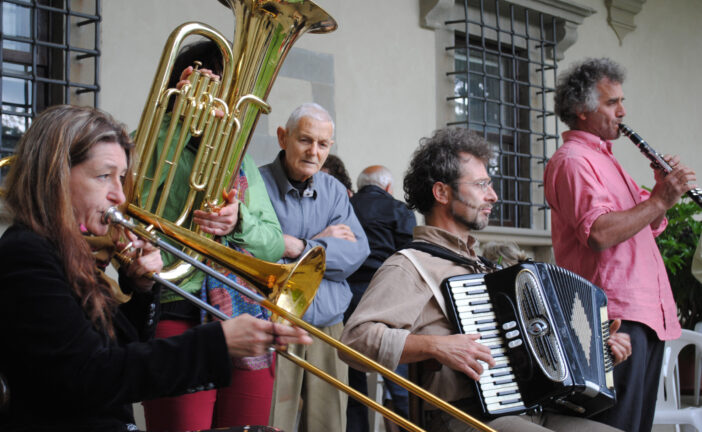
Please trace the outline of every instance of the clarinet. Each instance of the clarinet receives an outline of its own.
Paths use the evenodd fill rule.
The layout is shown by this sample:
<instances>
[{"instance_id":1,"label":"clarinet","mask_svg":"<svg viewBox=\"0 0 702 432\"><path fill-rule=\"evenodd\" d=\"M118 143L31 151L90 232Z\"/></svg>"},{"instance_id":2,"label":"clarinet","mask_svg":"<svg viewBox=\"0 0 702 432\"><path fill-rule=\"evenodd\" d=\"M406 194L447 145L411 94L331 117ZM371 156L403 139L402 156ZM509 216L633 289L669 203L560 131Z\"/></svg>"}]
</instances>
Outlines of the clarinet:
<instances>
[{"instance_id":1,"label":"clarinet","mask_svg":"<svg viewBox=\"0 0 702 432\"><path fill-rule=\"evenodd\" d=\"M652 163L654 168L661 171L666 174L672 171L672 167L665 161L659 153L654 150L651 146L629 127L622 123L618 124L619 129L623 135L627 136ZM696 204L702 207L702 189L696 188L686 192L687 196L691 198Z\"/></svg>"}]
</instances>

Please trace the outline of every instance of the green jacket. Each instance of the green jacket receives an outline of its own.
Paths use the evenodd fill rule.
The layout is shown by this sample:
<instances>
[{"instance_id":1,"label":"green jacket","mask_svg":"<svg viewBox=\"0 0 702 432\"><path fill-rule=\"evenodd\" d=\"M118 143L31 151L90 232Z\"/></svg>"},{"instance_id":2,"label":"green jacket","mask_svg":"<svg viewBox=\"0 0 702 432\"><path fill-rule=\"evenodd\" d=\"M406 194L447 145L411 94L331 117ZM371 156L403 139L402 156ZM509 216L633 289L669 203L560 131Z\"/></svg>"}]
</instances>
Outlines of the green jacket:
<instances>
[{"instance_id":1,"label":"green jacket","mask_svg":"<svg viewBox=\"0 0 702 432\"><path fill-rule=\"evenodd\" d=\"M228 243L234 243L250 252L254 257L275 263L282 257L284 250L284 241L280 225L267 193L267 191L255 162L249 155L244 155L241 168L246 176L248 185L243 199L239 195L239 221L234 231L224 237ZM172 221L176 219L182 210L189 191L189 175L195 159L196 150L186 146L177 162L175 179L169 193L168 201L164 210L164 217ZM181 283L180 287L189 293L196 293L201 287L205 277L204 273L197 271L191 278ZM157 144L160 154L167 130L166 126L171 119L168 114L159 132ZM165 290L162 294L162 303L181 299L181 296ZM171 255L164 253L162 256L165 268L175 260ZM149 181L144 183L144 196L148 195ZM188 217L188 222L184 226L189 226L192 217ZM196 202L194 208L199 208L200 203ZM154 162L149 173L153 173ZM161 183L166 179L163 173ZM180 125L175 135L179 133Z\"/></svg>"}]
</instances>

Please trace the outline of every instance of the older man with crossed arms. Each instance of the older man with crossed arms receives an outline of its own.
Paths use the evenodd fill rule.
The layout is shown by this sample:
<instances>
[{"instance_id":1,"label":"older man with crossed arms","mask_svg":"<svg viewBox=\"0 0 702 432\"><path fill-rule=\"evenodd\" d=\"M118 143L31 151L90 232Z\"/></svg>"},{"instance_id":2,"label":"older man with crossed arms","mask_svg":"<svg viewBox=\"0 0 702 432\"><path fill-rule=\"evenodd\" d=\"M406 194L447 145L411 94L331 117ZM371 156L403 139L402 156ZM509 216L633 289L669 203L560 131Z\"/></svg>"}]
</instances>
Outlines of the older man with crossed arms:
<instances>
[{"instance_id":1,"label":"older man with crossed arms","mask_svg":"<svg viewBox=\"0 0 702 432\"><path fill-rule=\"evenodd\" d=\"M351 299L351 292L345 279L358 268L370 253L366 236L351 206L344 186L331 176L320 171L333 144L334 124L328 112L317 104L308 103L295 108L284 127L278 127L277 134L281 151L273 162L260 169L272 203L280 221L285 243L284 261L294 261L310 248L320 245L326 250L326 271L313 302L303 319L338 340L343 329L342 319ZM272 425L288 431L344 431L346 426L346 395L285 359L280 358L274 386L275 402L272 412ZM333 347L321 342L308 347L302 346L291 347L292 351L343 382L347 382L347 366L339 360ZM299 428L295 427L301 397L302 409Z\"/></svg>"}]
</instances>

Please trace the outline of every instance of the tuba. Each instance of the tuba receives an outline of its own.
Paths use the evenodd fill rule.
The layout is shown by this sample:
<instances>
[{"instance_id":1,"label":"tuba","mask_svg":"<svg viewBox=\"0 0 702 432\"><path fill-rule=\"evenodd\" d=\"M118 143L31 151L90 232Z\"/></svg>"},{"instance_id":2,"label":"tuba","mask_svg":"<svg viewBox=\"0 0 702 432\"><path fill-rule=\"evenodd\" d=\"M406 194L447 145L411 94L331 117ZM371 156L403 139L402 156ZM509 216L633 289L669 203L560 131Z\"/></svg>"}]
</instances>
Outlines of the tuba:
<instances>
[{"instance_id":1,"label":"tuba","mask_svg":"<svg viewBox=\"0 0 702 432\"><path fill-rule=\"evenodd\" d=\"M293 43L305 32L326 33L335 30L337 25L333 18L311 1L245 0L219 0L235 13L235 35L233 45L220 33L208 25L194 22L182 24L172 32L165 45L135 136L135 154L128 186L125 191L128 203L126 211L130 216L184 245L191 257L201 260L206 257L230 268L253 284L267 296L275 299L288 310L301 317L311 302L323 275L325 260L323 248L314 248L295 263L281 265L266 262L232 250L214 240L213 236L204 233L190 220L193 210L215 211L223 205L222 192L232 189L260 113L269 113L270 107L265 101L281 66ZM168 87L177 55L185 39L194 35L202 36L212 41L220 50L223 66L220 80L199 72L198 64L185 85L178 89ZM176 174L183 152L191 137L198 139L199 144L186 185L176 183ZM189 263L179 259L166 267L160 276L177 284L193 276L195 268ZM184 202L172 201L183 198L170 193L174 186L188 192Z\"/></svg>"}]
</instances>

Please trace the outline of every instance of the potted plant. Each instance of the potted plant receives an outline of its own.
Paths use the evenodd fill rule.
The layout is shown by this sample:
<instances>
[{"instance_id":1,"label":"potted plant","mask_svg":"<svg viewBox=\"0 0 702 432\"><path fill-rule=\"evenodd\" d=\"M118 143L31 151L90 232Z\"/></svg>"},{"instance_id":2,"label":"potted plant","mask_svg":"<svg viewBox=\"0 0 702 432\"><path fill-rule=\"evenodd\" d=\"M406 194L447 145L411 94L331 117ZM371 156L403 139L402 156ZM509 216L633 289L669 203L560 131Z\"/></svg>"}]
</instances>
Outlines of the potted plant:
<instances>
[{"instance_id":1,"label":"potted plant","mask_svg":"<svg viewBox=\"0 0 702 432\"><path fill-rule=\"evenodd\" d=\"M688 198L684 198L667 211L668 226L656 239L659 248L665 264L674 297L678 310L678 316L681 326L686 329L693 329L696 323L702 321L702 284L691 273L692 260L702 231L702 222L694 217L702 212L702 208ZM691 345L681 351L679 358L681 391L687 394L692 394L694 389L694 366L695 351Z\"/></svg>"},{"instance_id":2,"label":"potted plant","mask_svg":"<svg viewBox=\"0 0 702 432\"><path fill-rule=\"evenodd\" d=\"M702 209L695 203L686 197L667 211L668 226L656 239L659 248L665 264L672 290L678 309L678 315L682 328L693 329L696 323L702 321L702 283L692 276L691 271L692 261L702 229L702 221L696 219L695 215L702 214Z\"/></svg>"}]
</instances>

